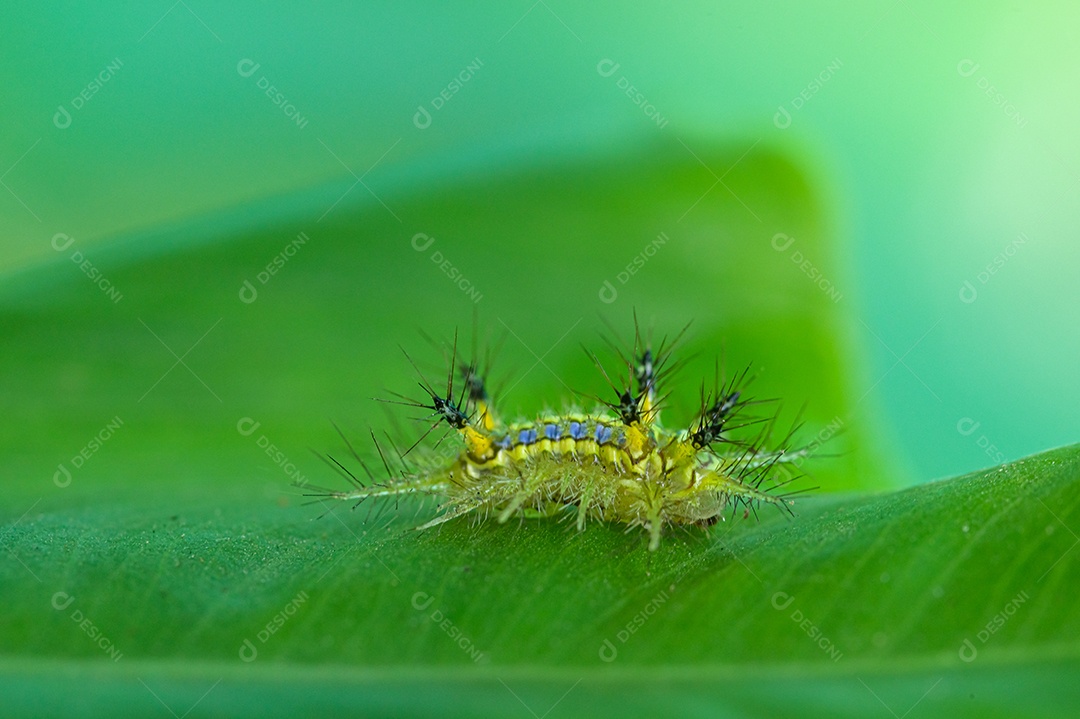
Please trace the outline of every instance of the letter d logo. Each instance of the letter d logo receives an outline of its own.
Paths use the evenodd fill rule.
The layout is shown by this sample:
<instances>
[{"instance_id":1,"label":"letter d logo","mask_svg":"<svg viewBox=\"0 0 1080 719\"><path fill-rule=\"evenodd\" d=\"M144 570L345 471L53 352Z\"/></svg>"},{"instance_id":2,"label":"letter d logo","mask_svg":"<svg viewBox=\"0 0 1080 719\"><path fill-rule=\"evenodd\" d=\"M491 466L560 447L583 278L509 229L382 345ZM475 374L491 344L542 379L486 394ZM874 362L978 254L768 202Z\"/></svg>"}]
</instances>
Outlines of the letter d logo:
<instances>
[{"instance_id":1,"label":"letter d logo","mask_svg":"<svg viewBox=\"0 0 1080 719\"><path fill-rule=\"evenodd\" d=\"M791 126L792 119L790 113L784 106L779 106L778 111L774 114L773 123L779 129L784 130Z\"/></svg>"},{"instance_id":2,"label":"letter d logo","mask_svg":"<svg viewBox=\"0 0 1080 719\"><path fill-rule=\"evenodd\" d=\"M596 67L598 74L602 77L609 77L615 73L621 65L608 58L605 58L598 62Z\"/></svg>"},{"instance_id":3,"label":"letter d logo","mask_svg":"<svg viewBox=\"0 0 1080 719\"><path fill-rule=\"evenodd\" d=\"M248 58L246 58L239 61L237 65L237 71L240 76L246 78L250 77L253 74L261 67L261 65Z\"/></svg>"},{"instance_id":4,"label":"letter d logo","mask_svg":"<svg viewBox=\"0 0 1080 719\"><path fill-rule=\"evenodd\" d=\"M432 118L430 114L424 106L420 105L413 117L413 123L418 129L423 130L429 128L432 122Z\"/></svg>"},{"instance_id":5,"label":"letter d logo","mask_svg":"<svg viewBox=\"0 0 1080 719\"><path fill-rule=\"evenodd\" d=\"M58 111L54 114L53 121L54 125L59 129L66 129L71 126L72 120L70 113L63 105L59 105Z\"/></svg>"}]
</instances>

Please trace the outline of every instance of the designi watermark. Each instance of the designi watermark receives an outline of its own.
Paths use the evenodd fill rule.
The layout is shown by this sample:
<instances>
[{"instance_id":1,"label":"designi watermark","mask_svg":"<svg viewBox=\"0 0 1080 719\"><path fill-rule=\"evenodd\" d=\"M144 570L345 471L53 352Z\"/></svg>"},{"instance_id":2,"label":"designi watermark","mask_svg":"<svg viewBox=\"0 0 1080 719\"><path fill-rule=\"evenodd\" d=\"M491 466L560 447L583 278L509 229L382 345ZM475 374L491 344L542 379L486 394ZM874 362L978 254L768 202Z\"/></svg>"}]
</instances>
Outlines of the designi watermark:
<instances>
[{"instance_id":1,"label":"designi watermark","mask_svg":"<svg viewBox=\"0 0 1080 719\"><path fill-rule=\"evenodd\" d=\"M1012 599L979 630L975 636L980 646L985 645L993 635L1003 628L1008 621L1016 614L1020 607L1028 601L1029 596L1025 589ZM978 647L969 637L964 639L959 648L958 653L960 659L965 662L973 662L978 656Z\"/></svg>"},{"instance_id":2,"label":"designi watermark","mask_svg":"<svg viewBox=\"0 0 1080 719\"><path fill-rule=\"evenodd\" d=\"M835 75L843 65L843 61L837 57L827 65L797 94L793 97L790 103L780 105L773 119L774 124L778 129L785 130L791 126L793 118L793 113L800 111L808 102L814 98Z\"/></svg>"},{"instance_id":3,"label":"designi watermark","mask_svg":"<svg viewBox=\"0 0 1080 719\"><path fill-rule=\"evenodd\" d=\"M109 279L105 277L101 270L78 249L70 251L69 258L113 303L117 304L123 299L123 295ZM52 237L51 246L58 252L66 252L76 240L72 237L64 233L57 233Z\"/></svg>"},{"instance_id":4,"label":"designi watermark","mask_svg":"<svg viewBox=\"0 0 1080 719\"><path fill-rule=\"evenodd\" d=\"M286 118L292 120L299 129L306 128L309 119L302 115L293 103L285 97L284 93L264 75L260 75L256 82L256 86L270 99L271 103L282 111ZM261 64L249 58L244 58L237 63L237 73L244 78L250 78L261 68Z\"/></svg>"},{"instance_id":5,"label":"designi watermark","mask_svg":"<svg viewBox=\"0 0 1080 719\"><path fill-rule=\"evenodd\" d=\"M957 71L961 78L969 78L977 74L976 86L987 95L993 105L1000 108L1005 116L1013 121L1018 127L1022 128L1026 126L1027 120L1019 111L991 81L982 73L978 73L980 64L970 59L962 59L957 66Z\"/></svg>"},{"instance_id":6,"label":"designi watermark","mask_svg":"<svg viewBox=\"0 0 1080 719\"><path fill-rule=\"evenodd\" d=\"M277 613L256 633L255 637L258 641L260 646L265 645L299 610L310 598L306 591L301 591L292 599ZM240 659L245 662L253 662L258 656L258 648L251 638L245 638L240 647L238 653Z\"/></svg>"},{"instance_id":7,"label":"designi watermark","mask_svg":"<svg viewBox=\"0 0 1080 719\"><path fill-rule=\"evenodd\" d=\"M119 662L123 655L112 640L88 617L79 608L75 607L70 611L70 618L91 640L96 645L110 658L115 662ZM75 601L75 597L64 591L59 591L53 594L51 602L53 608L58 611L66 611Z\"/></svg>"},{"instance_id":8,"label":"designi watermark","mask_svg":"<svg viewBox=\"0 0 1080 719\"><path fill-rule=\"evenodd\" d=\"M668 590L662 590L648 601L616 634L615 639L619 642L618 646L609 638L604 639L599 649L598 655L601 660L608 663L615 661L619 652L618 647L626 644L628 640L642 628L646 623L669 599Z\"/></svg>"},{"instance_id":9,"label":"designi watermark","mask_svg":"<svg viewBox=\"0 0 1080 719\"><path fill-rule=\"evenodd\" d=\"M438 250L431 250L429 258L439 269L445 275L476 305L482 300L483 296L469 279ZM411 244L414 250L420 253L426 253L435 242L435 238L425 233L416 233L411 240Z\"/></svg>"},{"instance_id":10,"label":"designi watermark","mask_svg":"<svg viewBox=\"0 0 1080 719\"><path fill-rule=\"evenodd\" d=\"M1021 233L1018 237L1008 244L981 270L976 274L976 280L980 287L987 285L996 274L1005 266L1008 261L1018 253L1020 247L1026 245L1029 239L1025 233ZM959 295L960 301L966 304L974 303L978 297L979 291L975 284L966 279L960 288Z\"/></svg>"},{"instance_id":11,"label":"designi watermark","mask_svg":"<svg viewBox=\"0 0 1080 719\"><path fill-rule=\"evenodd\" d=\"M631 101L635 105L640 108L646 118L651 119L659 129L666 128L669 119L660 114L658 110L634 84L624 75L620 74L615 84ZM599 61L596 67L597 73L604 78L612 77L622 65L609 58L604 58Z\"/></svg>"},{"instance_id":12,"label":"designi watermark","mask_svg":"<svg viewBox=\"0 0 1080 719\"><path fill-rule=\"evenodd\" d=\"M67 129L72 125L73 119L72 111L77 112L83 109L116 74L123 65L123 61L117 56L110 62L85 86L69 102L70 110L63 104L59 105L57 111L53 117L53 124L59 129Z\"/></svg>"},{"instance_id":13,"label":"designi watermark","mask_svg":"<svg viewBox=\"0 0 1080 719\"><path fill-rule=\"evenodd\" d=\"M266 435L260 433L256 440L257 446L264 451L271 460L298 486L306 485L308 480L282 450L272 443ZM250 417L243 417L237 423L237 432L243 436L252 436L262 424Z\"/></svg>"},{"instance_id":14,"label":"designi watermark","mask_svg":"<svg viewBox=\"0 0 1080 719\"><path fill-rule=\"evenodd\" d=\"M977 446L985 452L995 465L999 465L1005 462L1006 458L1004 453L984 434L981 433L975 440ZM966 437L971 436L979 429L981 423L969 417L963 417L957 423L956 428L959 434Z\"/></svg>"},{"instance_id":15,"label":"designi watermark","mask_svg":"<svg viewBox=\"0 0 1080 719\"><path fill-rule=\"evenodd\" d=\"M72 469L80 470L88 460L96 454L124 423L120 416L115 416L90 439L69 461L71 469L63 461L59 464L53 478L54 484L60 488L67 488L72 483Z\"/></svg>"},{"instance_id":16,"label":"designi watermark","mask_svg":"<svg viewBox=\"0 0 1080 719\"><path fill-rule=\"evenodd\" d=\"M265 287L271 280L301 248L309 241L309 237L304 232L300 232L295 239L288 243L256 276L257 281ZM239 291L239 299L246 304L254 303L258 297L259 291L249 279L245 279Z\"/></svg>"},{"instance_id":17,"label":"designi watermark","mask_svg":"<svg viewBox=\"0 0 1080 719\"><path fill-rule=\"evenodd\" d=\"M838 648L811 619L806 616L797 606L790 614L791 620L827 655L836 663L842 658L843 654ZM795 602L795 597L783 591L776 591L771 598L772 607L779 611L785 611Z\"/></svg>"},{"instance_id":18,"label":"designi watermark","mask_svg":"<svg viewBox=\"0 0 1080 719\"><path fill-rule=\"evenodd\" d=\"M432 112L438 112L472 80L483 64L480 58L476 57L460 71L427 103L433 110L428 110L426 105L419 105L413 117L413 123L419 130L424 130L430 127L433 121Z\"/></svg>"},{"instance_id":19,"label":"designi watermark","mask_svg":"<svg viewBox=\"0 0 1080 719\"><path fill-rule=\"evenodd\" d=\"M832 418L814 437L811 441L793 452L798 455L792 464L799 466L807 459L811 457L815 451L839 433L845 425L844 419L837 415Z\"/></svg>"},{"instance_id":20,"label":"designi watermark","mask_svg":"<svg viewBox=\"0 0 1080 719\"><path fill-rule=\"evenodd\" d=\"M843 295L822 271L798 249L792 249L788 254L789 259L834 303L838 303L843 299ZM788 251L795 242L795 238L783 233L778 233L773 236L771 243L775 251L783 253Z\"/></svg>"},{"instance_id":21,"label":"designi watermark","mask_svg":"<svg viewBox=\"0 0 1080 719\"><path fill-rule=\"evenodd\" d=\"M471 658L474 663L482 663L486 659L484 653L480 651L468 636L439 609L435 608L428 614L429 619L433 622L466 654ZM426 612L428 608L432 606L436 600L432 595L422 591L418 591L411 597L411 604L416 611Z\"/></svg>"},{"instance_id":22,"label":"designi watermark","mask_svg":"<svg viewBox=\"0 0 1080 719\"><path fill-rule=\"evenodd\" d=\"M652 257L656 255L660 247L664 246L669 241L669 237L662 231L658 236L644 247L615 277L621 286L626 285L630 280ZM598 292L599 299L606 304L614 303L617 299L619 293L617 288L609 279L605 279Z\"/></svg>"}]
</instances>

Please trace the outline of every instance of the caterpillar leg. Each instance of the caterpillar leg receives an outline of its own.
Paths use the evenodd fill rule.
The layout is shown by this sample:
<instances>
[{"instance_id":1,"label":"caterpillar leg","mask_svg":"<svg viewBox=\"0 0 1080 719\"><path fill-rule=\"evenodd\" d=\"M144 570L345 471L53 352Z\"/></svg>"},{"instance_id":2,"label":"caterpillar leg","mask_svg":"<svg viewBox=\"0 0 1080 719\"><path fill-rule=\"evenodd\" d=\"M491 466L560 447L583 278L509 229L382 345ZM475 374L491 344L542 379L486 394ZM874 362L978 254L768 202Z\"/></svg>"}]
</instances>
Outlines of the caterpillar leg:
<instances>
[{"instance_id":1,"label":"caterpillar leg","mask_svg":"<svg viewBox=\"0 0 1080 719\"><path fill-rule=\"evenodd\" d=\"M659 546L662 534L663 522L658 513L654 516L651 516L644 525L649 533L649 543L648 548L650 552L656 551Z\"/></svg>"},{"instance_id":2,"label":"caterpillar leg","mask_svg":"<svg viewBox=\"0 0 1080 719\"><path fill-rule=\"evenodd\" d=\"M594 490L591 486L583 489L578 506L576 520L576 527L579 532L584 530L589 511L592 504Z\"/></svg>"},{"instance_id":3,"label":"caterpillar leg","mask_svg":"<svg viewBox=\"0 0 1080 719\"><path fill-rule=\"evenodd\" d=\"M513 515L520 512L535 511L545 513L549 510L548 503L539 496L539 491L544 481L535 481L525 483L511 495L499 513L497 519L498 523L504 523Z\"/></svg>"}]
</instances>

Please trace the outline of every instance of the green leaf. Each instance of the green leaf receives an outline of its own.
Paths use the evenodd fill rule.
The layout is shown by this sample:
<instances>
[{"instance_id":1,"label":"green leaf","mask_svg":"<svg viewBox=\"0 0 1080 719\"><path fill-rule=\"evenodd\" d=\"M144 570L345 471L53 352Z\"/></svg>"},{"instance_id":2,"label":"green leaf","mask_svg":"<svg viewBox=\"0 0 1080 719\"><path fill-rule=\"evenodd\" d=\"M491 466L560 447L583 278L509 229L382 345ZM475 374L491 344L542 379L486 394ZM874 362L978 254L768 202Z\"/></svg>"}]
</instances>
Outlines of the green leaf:
<instances>
[{"instance_id":1,"label":"green leaf","mask_svg":"<svg viewBox=\"0 0 1080 719\"><path fill-rule=\"evenodd\" d=\"M435 532L412 532L434 508L409 504L328 514L303 505L290 480L329 484L338 478L306 450L342 448L327 418L336 418L355 436L386 423L369 397L416 381L395 345L405 345L433 375L443 366L414 328L448 338L459 325L466 346L475 287L481 323L508 334L499 363L506 411L528 413L569 398L566 387L600 392L601 380L575 344L599 345L597 312L628 329L632 307L669 334L695 318L693 350L709 353L684 371L670 418L685 418L724 338L730 367L754 360L761 392L807 406L808 439L840 422L846 431L827 445L844 451L806 466L823 489L890 486L898 475L880 457L869 404L861 399L843 331L845 310L805 273L804 259L840 287L844 276L826 249L827 226L806 181L788 160L759 148L695 148L704 165L676 143L615 160L394 192L375 186L379 201L351 194L324 214L352 182L239 212L250 229L210 243L212 231L236 222L229 216L82 251L97 279L65 249L50 266L10 279L0 297L5 351L0 362L10 421L0 438L6 484L0 572L0 695L6 715L321 715L345 709L372 715L624 716L628 713L757 713L838 716L961 714L1014 716L1058 714L1078 652L1075 563L1077 448L1066 448L983 473L887 494L821 494L796 504L797 517L732 518L709 531L674 534L650 555L640 533L595 523L580 535L557 521L451 522ZM610 305L599 298L606 280L619 292ZM245 279L258 291L254 303L240 301ZM110 301L100 279L123 295Z\"/></svg>"},{"instance_id":2,"label":"green leaf","mask_svg":"<svg viewBox=\"0 0 1080 719\"><path fill-rule=\"evenodd\" d=\"M565 693L562 714L617 716L613 701L649 687L642 705L681 714L718 703L737 711L802 709L815 716L870 716L884 704L901 716L926 693L919 715L1051 715L1066 695L1045 693L1077 666L1076 566L1072 557L1080 447L1069 447L992 470L885 495L821 498L805 503L797 521L769 515L760 523L732 522L707 537L671 537L655 556L644 551L640 539L601 525L578 536L551 522L529 521L511 526L451 524L437 534L354 528L350 517L313 523L238 502L191 499L164 518L126 501L108 510L30 516L7 534L7 545L27 566L67 568L60 582L31 585L19 566L8 566L1 596L25 621L5 620L5 639L40 659L5 662L1 680L12 707L62 706L58 686L76 678L93 681L87 712L103 711L118 699L149 712L155 705L141 681L180 714L220 678L201 712L253 715L291 708L315 714L347 703L373 713L472 715L478 706L507 717L522 712L514 693L540 716ZM86 617L122 655L114 663L75 620Z\"/></svg>"}]
</instances>

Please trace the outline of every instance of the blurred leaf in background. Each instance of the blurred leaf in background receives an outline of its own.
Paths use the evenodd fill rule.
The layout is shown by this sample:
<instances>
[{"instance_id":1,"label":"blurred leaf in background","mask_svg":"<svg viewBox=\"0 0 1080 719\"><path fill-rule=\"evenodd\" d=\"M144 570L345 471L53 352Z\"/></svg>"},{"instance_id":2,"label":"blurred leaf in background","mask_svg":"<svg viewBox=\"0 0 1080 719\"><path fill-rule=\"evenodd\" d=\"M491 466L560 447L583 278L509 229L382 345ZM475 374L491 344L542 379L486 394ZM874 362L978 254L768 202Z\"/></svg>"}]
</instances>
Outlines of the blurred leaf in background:
<instances>
[{"instance_id":1,"label":"blurred leaf in background","mask_svg":"<svg viewBox=\"0 0 1080 719\"><path fill-rule=\"evenodd\" d=\"M170 7L3 7L4 145L0 306L4 559L0 566L0 702L9 715L322 715L347 709L375 715L616 715L635 707L670 714L1068 716L1076 658L1076 448L1066 448L939 484L923 481L1075 441L1075 334L1071 333L1078 150L1074 121L1075 9L984 7L976 13L924 5L726 9L690 3L678 10L567 6L297 10L286 6L205 7L184 3ZM434 374L446 361L421 335L469 337L475 311L484 340L506 336L495 372L505 413L524 417L604 387L579 344L598 348L606 321L630 333L634 311L660 337L693 320L668 421L687 421L721 351L729 368L754 364L756 394L783 399L785 422L805 403L803 439L827 438L828 455L804 466L822 493L797 505L797 517L725 522L709 532L673 536L650 558L637 534L597 523L581 535L542 521L410 532L433 508L411 504L317 517L289 482L333 483L337 477L308 450L345 450L330 421L356 439L391 422L370 398L415 382L398 344Z\"/></svg>"},{"instance_id":2,"label":"blurred leaf in background","mask_svg":"<svg viewBox=\"0 0 1080 719\"><path fill-rule=\"evenodd\" d=\"M281 198L340 179L330 203L349 187L367 197L524 166L605 156L660 138L702 151L695 138L782 149L809 177L836 238L832 280L852 321L842 329L866 357L865 375L854 379L877 405L903 470L919 481L955 474L1075 441L1080 409L1057 399L1080 394L1080 378L1071 370L1080 351L1080 334L1060 331L1076 320L1079 254L1073 209L1080 191L1080 145L1074 132L1080 111L1072 70L1080 61L1073 33L1080 10L1066 1L1021 8L1000 0L972 8L919 1L896 5L816 3L747 7L699 2L629 9L619 4L445 7L416 2L387 10L338 3L305 10L286 3L235 3L224 6L6 4L0 13L9 40L0 46L3 92L0 213L5 231L0 263L17 269L55 257L50 238L64 232L85 248L126 241L161 247L161 228L204 219L203 242L217 241L262 218L296 219L296 207ZM956 431L961 419L980 426L973 436ZM769 237L792 229L761 226Z\"/></svg>"}]
</instances>

